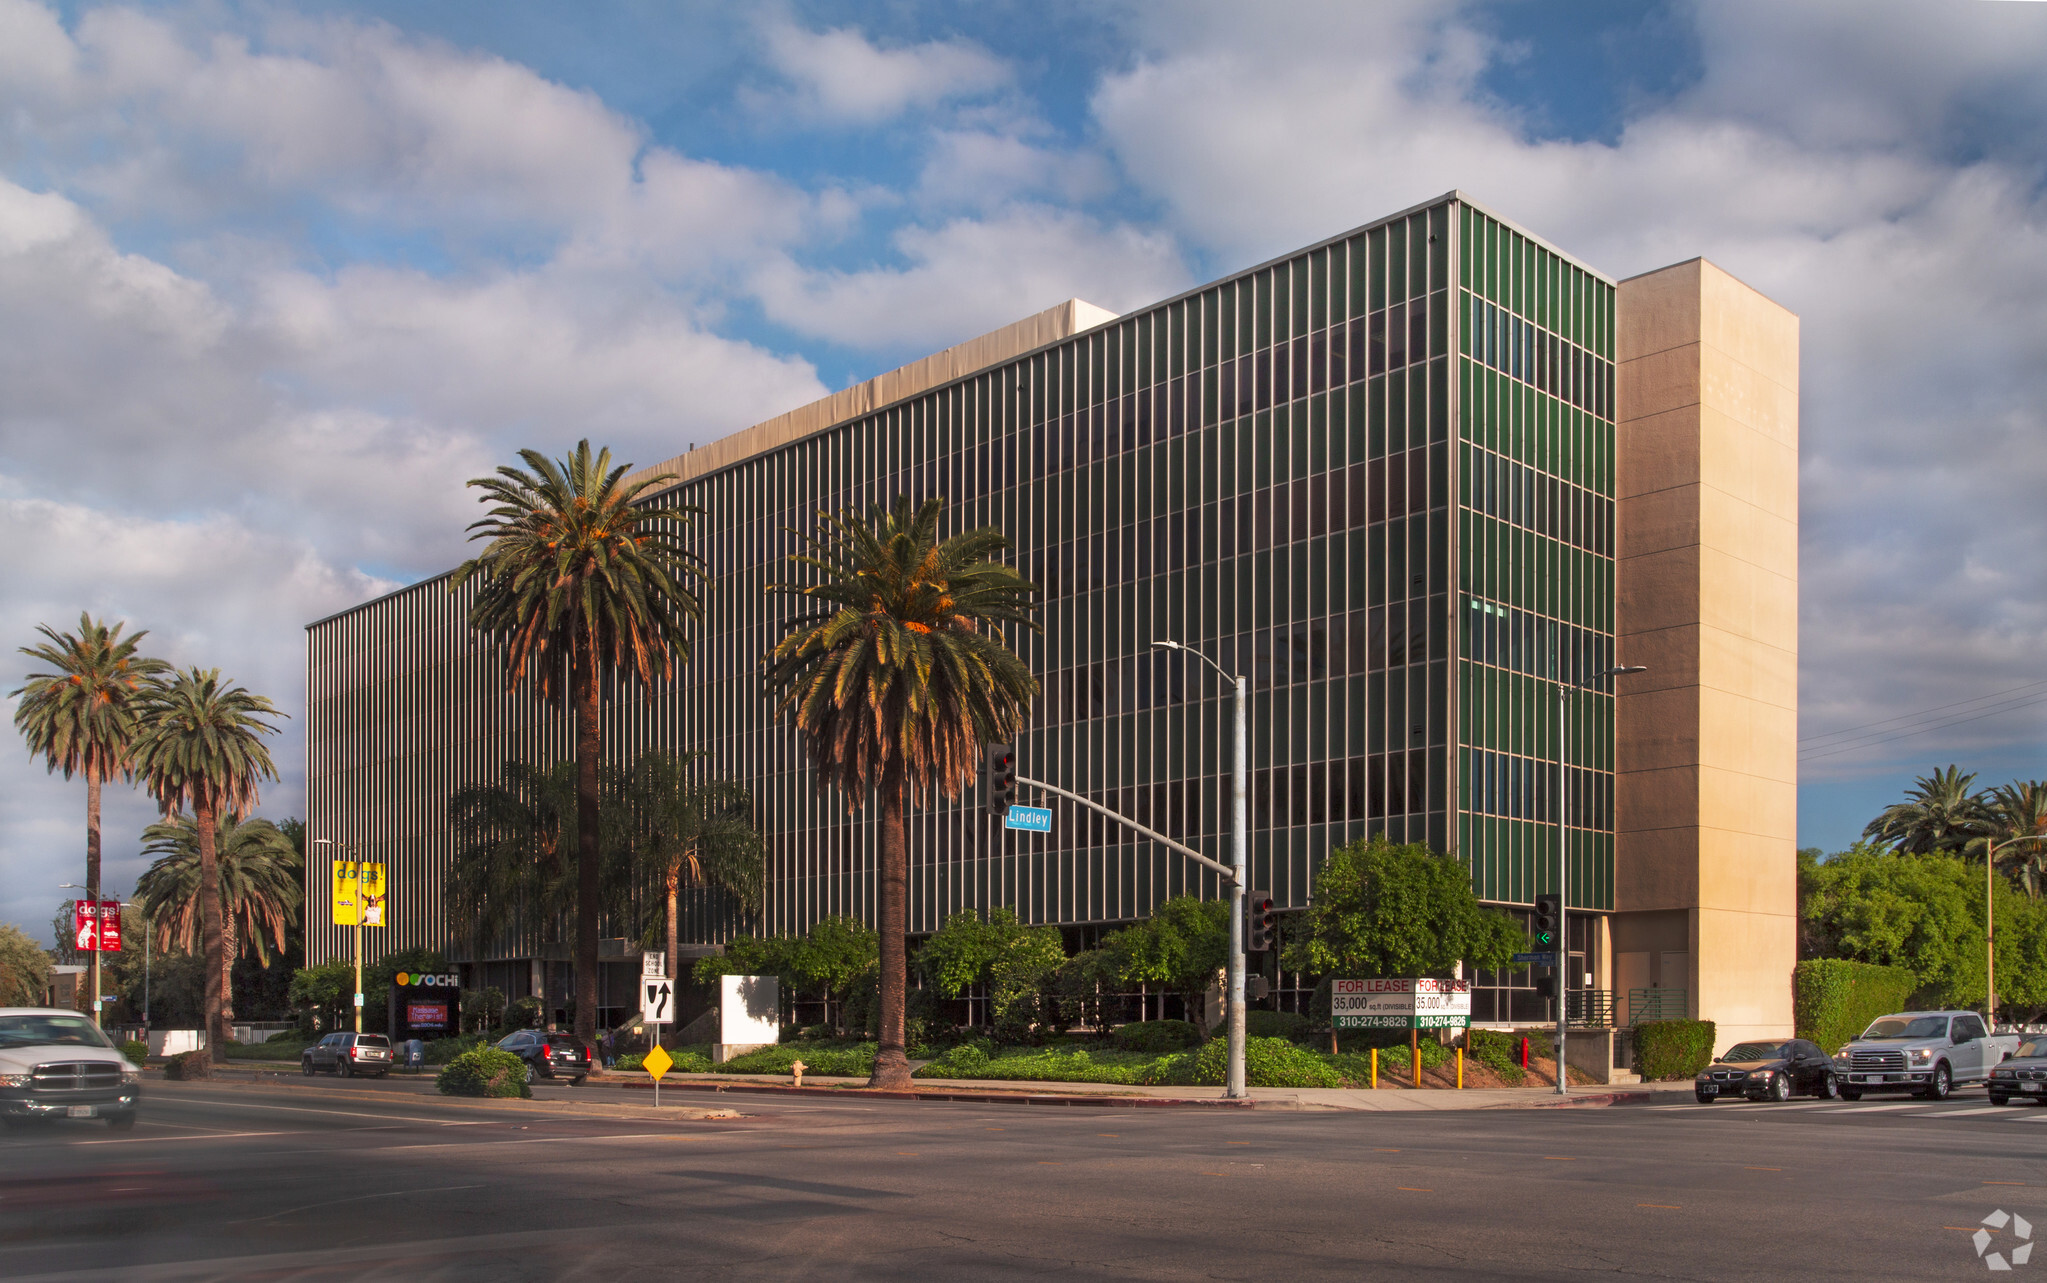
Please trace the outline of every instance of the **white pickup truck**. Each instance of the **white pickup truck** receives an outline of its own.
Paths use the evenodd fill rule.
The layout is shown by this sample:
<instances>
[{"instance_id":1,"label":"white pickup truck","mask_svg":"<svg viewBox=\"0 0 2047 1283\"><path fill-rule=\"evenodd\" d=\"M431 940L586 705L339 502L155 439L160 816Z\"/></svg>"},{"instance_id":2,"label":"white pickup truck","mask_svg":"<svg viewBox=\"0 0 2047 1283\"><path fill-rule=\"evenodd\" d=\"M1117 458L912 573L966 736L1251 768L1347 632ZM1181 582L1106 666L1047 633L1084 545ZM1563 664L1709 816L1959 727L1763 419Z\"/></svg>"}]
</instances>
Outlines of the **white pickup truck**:
<instances>
[{"instance_id":1,"label":"white pickup truck","mask_svg":"<svg viewBox=\"0 0 2047 1283\"><path fill-rule=\"evenodd\" d=\"M2014 1054L2021 1040L2016 1035L1990 1035L1980 1015L1964 1011L1918 1011L1880 1016L1834 1055L1836 1074L1844 1099L1858 1100L1865 1090L1909 1090L1927 1099L1945 1099L1957 1084L1987 1081L1992 1068Z\"/></svg>"}]
</instances>

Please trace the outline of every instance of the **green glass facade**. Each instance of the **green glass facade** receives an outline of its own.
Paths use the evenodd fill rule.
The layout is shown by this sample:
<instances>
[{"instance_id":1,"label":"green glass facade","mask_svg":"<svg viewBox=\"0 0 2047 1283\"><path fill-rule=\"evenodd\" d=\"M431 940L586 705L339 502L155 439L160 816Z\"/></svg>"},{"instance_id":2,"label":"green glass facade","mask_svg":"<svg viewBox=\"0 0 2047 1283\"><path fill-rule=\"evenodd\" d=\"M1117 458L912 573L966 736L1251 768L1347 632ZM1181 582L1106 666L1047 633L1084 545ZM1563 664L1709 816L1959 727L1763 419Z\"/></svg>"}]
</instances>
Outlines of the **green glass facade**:
<instances>
[{"instance_id":1,"label":"green glass facade","mask_svg":"<svg viewBox=\"0 0 2047 1283\"><path fill-rule=\"evenodd\" d=\"M683 938L713 943L739 931L795 931L830 913L873 914L873 818L818 790L762 697L758 663L789 609L765 592L818 509L944 495L954 528L994 523L1010 535L1019 567L1043 588L1042 634L1014 639L1044 690L1017 748L1020 771L1082 793L1227 860L1229 700L1205 667L1151 646L1176 638L1253 677L1252 878L1288 908L1306 905L1319 859L1333 846L1376 830L1455 851L1485 899L1520 906L1551 884L1556 842L1556 675L1595 674L1614 661L1613 283L1453 194L688 481L657 500L701 508L693 529L716 576L693 662L664 689L616 692L605 709L608 751L625 760L648 746L707 749L717 769L752 782L771 850L765 918L742 922L714 895L692 901ZM392 864L394 947L445 940L436 905L447 853L446 796L515 755L547 760L566 752L566 719L502 685L492 659L460 626L468 599L441 579L419 584L311 626L310 822ZM911 929L927 932L957 908L1011 905L1027 920L1081 927L1128 922L1178 892L1220 894L1214 876L1067 806L1049 836L1004 832L969 796L913 813ZM1602 911L1613 903L1613 705L1606 694L1577 695L1568 716L1573 905ZM340 928L315 933L315 959L347 949Z\"/></svg>"}]
</instances>

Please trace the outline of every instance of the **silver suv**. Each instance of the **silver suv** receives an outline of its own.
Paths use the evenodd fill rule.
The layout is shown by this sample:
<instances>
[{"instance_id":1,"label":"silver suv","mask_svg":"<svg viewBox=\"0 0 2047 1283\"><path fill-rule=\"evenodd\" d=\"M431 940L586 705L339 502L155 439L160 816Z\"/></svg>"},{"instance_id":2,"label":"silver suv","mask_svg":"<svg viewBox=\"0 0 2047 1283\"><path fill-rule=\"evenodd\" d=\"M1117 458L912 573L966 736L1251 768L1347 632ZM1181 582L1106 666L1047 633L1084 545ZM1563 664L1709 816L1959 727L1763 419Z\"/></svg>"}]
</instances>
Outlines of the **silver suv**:
<instances>
[{"instance_id":1,"label":"silver suv","mask_svg":"<svg viewBox=\"0 0 2047 1283\"><path fill-rule=\"evenodd\" d=\"M65 1009L0 1007L0 1122L11 1128L54 1119L104 1119L117 1130L133 1127L139 1106L141 1074L86 1015Z\"/></svg>"}]
</instances>

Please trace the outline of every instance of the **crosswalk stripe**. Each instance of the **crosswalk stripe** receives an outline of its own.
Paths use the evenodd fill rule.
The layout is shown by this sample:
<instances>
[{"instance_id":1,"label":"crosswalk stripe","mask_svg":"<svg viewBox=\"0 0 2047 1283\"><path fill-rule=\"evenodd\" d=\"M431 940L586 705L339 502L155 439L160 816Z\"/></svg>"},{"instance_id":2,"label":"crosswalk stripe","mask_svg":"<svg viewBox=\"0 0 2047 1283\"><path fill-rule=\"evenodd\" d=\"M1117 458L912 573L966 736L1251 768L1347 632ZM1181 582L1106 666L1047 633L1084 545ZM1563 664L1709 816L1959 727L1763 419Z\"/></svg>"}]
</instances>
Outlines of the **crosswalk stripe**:
<instances>
[{"instance_id":1,"label":"crosswalk stripe","mask_svg":"<svg viewBox=\"0 0 2047 1283\"><path fill-rule=\"evenodd\" d=\"M2010 1111L2004 1107L1989 1106L1954 1110L1932 1111L1912 1116L1919 1117L1964 1117L1984 1115L2005 1114Z\"/></svg>"}]
</instances>

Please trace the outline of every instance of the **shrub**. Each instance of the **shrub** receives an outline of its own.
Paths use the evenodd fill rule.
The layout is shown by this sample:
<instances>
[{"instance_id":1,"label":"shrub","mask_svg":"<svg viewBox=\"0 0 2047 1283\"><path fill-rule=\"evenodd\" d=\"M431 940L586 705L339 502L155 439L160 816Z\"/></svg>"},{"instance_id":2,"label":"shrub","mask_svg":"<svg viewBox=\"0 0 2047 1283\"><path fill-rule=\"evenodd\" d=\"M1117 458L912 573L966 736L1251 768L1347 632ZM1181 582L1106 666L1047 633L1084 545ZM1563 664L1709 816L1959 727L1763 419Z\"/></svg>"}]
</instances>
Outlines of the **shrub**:
<instances>
[{"instance_id":1,"label":"shrub","mask_svg":"<svg viewBox=\"0 0 2047 1283\"><path fill-rule=\"evenodd\" d=\"M165 1074L167 1079L177 1081L204 1079L212 1077L212 1065L209 1050L202 1049L178 1054L170 1058L166 1065Z\"/></svg>"},{"instance_id":2,"label":"shrub","mask_svg":"<svg viewBox=\"0 0 2047 1283\"><path fill-rule=\"evenodd\" d=\"M119 1045L119 1049L125 1058L135 1065L140 1066L146 1062L148 1055L147 1043L134 1040L126 1040Z\"/></svg>"},{"instance_id":3,"label":"shrub","mask_svg":"<svg viewBox=\"0 0 2047 1283\"><path fill-rule=\"evenodd\" d=\"M1296 1013L1255 1010L1247 1010L1246 1015L1246 1031L1248 1037L1269 1037L1280 1038L1290 1041L1299 1041L1308 1035L1312 1024L1308 1017Z\"/></svg>"},{"instance_id":4,"label":"shrub","mask_svg":"<svg viewBox=\"0 0 2047 1283\"><path fill-rule=\"evenodd\" d=\"M481 1034L436 1039L424 1042L423 1053L424 1063L430 1065L446 1065L465 1052L489 1045Z\"/></svg>"},{"instance_id":5,"label":"shrub","mask_svg":"<svg viewBox=\"0 0 2047 1283\"><path fill-rule=\"evenodd\" d=\"M531 1096L525 1063L517 1055L492 1047L479 1047L456 1056L438 1076L437 1087L440 1094L500 1098L522 1098Z\"/></svg>"},{"instance_id":6,"label":"shrub","mask_svg":"<svg viewBox=\"0 0 2047 1283\"><path fill-rule=\"evenodd\" d=\"M1248 1038L1245 1046L1246 1085L1268 1087L1342 1087L1345 1080L1323 1055L1301 1049L1279 1038ZM1225 1080L1228 1040L1216 1037L1196 1051L1161 1057L1144 1077L1147 1084L1221 1086Z\"/></svg>"},{"instance_id":7,"label":"shrub","mask_svg":"<svg viewBox=\"0 0 2047 1283\"><path fill-rule=\"evenodd\" d=\"M860 1077L871 1074L876 1053L876 1043L860 1043L842 1047L814 1046L806 1047L790 1044L778 1044L748 1053L716 1066L706 1066L706 1070L731 1073L785 1075L791 1073L791 1066L796 1059L804 1061L808 1075Z\"/></svg>"},{"instance_id":8,"label":"shrub","mask_svg":"<svg viewBox=\"0 0 2047 1283\"><path fill-rule=\"evenodd\" d=\"M1126 1024L1114 1030L1113 1039L1119 1049L1156 1055L1191 1049L1201 1042L1198 1030L1190 1022L1179 1020L1161 1020Z\"/></svg>"},{"instance_id":9,"label":"shrub","mask_svg":"<svg viewBox=\"0 0 2047 1283\"><path fill-rule=\"evenodd\" d=\"M968 1043L951 1050L946 1058L919 1068L917 1077L1020 1081L1085 1082L1135 1085L1144 1082L1154 1061L1143 1054L1117 1051L1096 1051L1068 1046L1021 1050L991 1057L980 1044Z\"/></svg>"},{"instance_id":10,"label":"shrub","mask_svg":"<svg viewBox=\"0 0 2047 1283\"><path fill-rule=\"evenodd\" d=\"M1635 1070L1647 1081L1672 1081L1691 1077L1711 1062L1715 1037L1715 1025L1713 1021L1669 1020L1642 1023L1634 1027L1633 1036Z\"/></svg>"},{"instance_id":11,"label":"shrub","mask_svg":"<svg viewBox=\"0 0 2047 1283\"><path fill-rule=\"evenodd\" d=\"M1816 1043L1830 1054L1858 1035L1875 1017L1909 1008L1911 998L1918 985L1916 974L1907 969L1834 959L1817 959L1798 962L1794 970L1795 1035Z\"/></svg>"},{"instance_id":12,"label":"shrub","mask_svg":"<svg viewBox=\"0 0 2047 1283\"><path fill-rule=\"evenodd\" d=\"M1493 1030L1467 1029L1465 1036L1467 1057L1486 1066L1510 1084L1518 1084L1524 1080L1525 1074L1519 1063L1518 1038L1501 1031Z\"/></svg>"}]
</instances>

